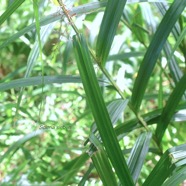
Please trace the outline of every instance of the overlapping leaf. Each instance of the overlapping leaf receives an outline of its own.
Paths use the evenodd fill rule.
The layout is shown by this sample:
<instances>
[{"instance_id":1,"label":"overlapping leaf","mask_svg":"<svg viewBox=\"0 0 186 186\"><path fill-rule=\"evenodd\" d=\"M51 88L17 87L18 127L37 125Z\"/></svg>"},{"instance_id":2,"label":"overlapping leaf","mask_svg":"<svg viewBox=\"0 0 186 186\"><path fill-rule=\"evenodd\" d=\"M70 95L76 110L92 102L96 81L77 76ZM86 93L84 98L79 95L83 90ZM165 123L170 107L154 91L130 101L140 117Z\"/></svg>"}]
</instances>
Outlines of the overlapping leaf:
<instances>
[{"instance_id":1,"label":"overlapping leaf","mask_svg":"<svg viewBox=\"0 0 186 186\"><path fill-rule=\"evenodd\" d=\"M157 60L166 41L168 36L172 30L173 27L184 9L186 5L186 1L180 0L175 0L166 13L157 30L153 38L141 64L139 69L137 78L136 78L133 90L132 99L131 97L131 102L134 108L134 110L138 111L140 107L146 88L148 82L153 70Z\"/></svg>"},{"instance_id":2,"label":"overlapping leaf","mask_svg":"<svg viewBox=\"0 0 186 186\"><path fill-rule=\"evenodd\" d=\"M184 166L186 165L186 144L175 147L174 147L166 151L158 162L155 167L151 173L145 181L143 185L144 186L152 186L163 185L164 181L173 173L174 173L171 179L170 177L170 181L165 182L165 185L167 186L168 182L170 184L174 179L175 183L179 183L178 184L182 181L183 181L183 177L186 178L185 175L185 168L181 166L185 165ZM177 175L177 180L176 178ZM181 177L182 179L179 178ZM183 176L182 174L183 172Z\"/></svg>"},{"instance_id":3,"label":"overlapping leaf","mask_svg":"<svg viewBox=\"0 0 186 186\"><path fill-rule=\"evenodd\" d=\"M165 131L167 129L169 122L170 124L171 118L172 118L179 103L183 95L186 90L186 73L181 79L180 81L176 86L169 98L162 112L161 118L159 123L158 124L156 131L156 134L159 144L161 141Z\"/></svg>"},{"instance_id":4,"label":"overlapping leaf","mask_svg":"<svg viewBox=\"0 0 186 186\"><path fill-rule=\"evenodd\" d=\"M122 153L118 142L107 110L99 87L93 67L93 66L88 49L88 48L84 39L82 36L76 37L78 36L74 36L73 39L74 49L79 70L82 80L87 98L88 103L92 111L99 132L107 153L110 160L116 172L116 173L120 180L123 185L134 185L125 160Z\"/></svg>"}]
</instances>

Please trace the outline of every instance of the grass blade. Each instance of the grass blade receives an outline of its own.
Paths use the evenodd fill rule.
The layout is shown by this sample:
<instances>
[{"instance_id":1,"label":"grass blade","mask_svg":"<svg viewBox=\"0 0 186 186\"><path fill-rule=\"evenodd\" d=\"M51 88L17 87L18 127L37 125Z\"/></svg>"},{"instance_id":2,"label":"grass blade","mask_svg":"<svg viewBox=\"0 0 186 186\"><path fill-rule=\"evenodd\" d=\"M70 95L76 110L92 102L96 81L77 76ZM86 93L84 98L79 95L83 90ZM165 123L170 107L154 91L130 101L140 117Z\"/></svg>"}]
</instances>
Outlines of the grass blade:
<instances>
[{"instance_id":1,"label":"grass blade","mask_svg":"<svg viewBox=\"0 0 186 186\"><path fill-rule=\"evenodd\" d=\"M118 120L121 115L121 114L124 110L126 107L128 103L128 100L124 100L118 99L120 100L116 100L110 103L107 107L108 112L111 119L112 125L114 125ZM96 123L94 123L91 128L91 132L92 131L91 133L94 133L98 130L97 129Z\"/></svg>"},{"instance_id":2,"label":"grass blade","mask_svg":"<svg viewBox=\"0 0 186 186\"><path fill-rule=\"evenodd\" d=\"M93 169L94 167L92 163L91 163L87 171L85 172L87 173L84 173L83 177L79 183L78 182L78 186L84 186L87 179L88 180L89 179L89 175Z\"/></svg>"},{"instance_id":3,"label":"grass blade","mask_svg":"<svg viewBox=\"0 0 186 186\"><path fill-rule=\"evenodd\" d=\"M116 31L117 27L121 17L124 7L126 3L126 0L109 0L107 4L103 19L102 21L100 30L98 36L96 48L96 55L98 59L98 62L102 64L100 65L104 65L106 61L112 44Z\"/></svg>"},{"instance_id":4,"label":"grass blade","mask_svg":"<svg viewBox=\"0 0 186 186\"><path fill-rule=\"evenodd\" d=\"M143 185L144 186L153 186L162 185L167 178L175 171L177 167L180 167L184 165L182 164L178 165L180 164L174 163L181 160L185 160L186 158L186 144L185 144L175 147L174 147L166 151L158 162L155 167L146 180Z\"/></svg>"},{"instance_id":5,"label":"grass blade","mask_svg":"<svg viewBox=\"0 0 186 186\"><path fill-rule=\"evenodd\" d=\"M81 154L79 157L78 157L68 164L68 167L65 167L66 171L68 171L68 172L65 177L64 176L63 183L64 185L68 185L68 183L75 175L79 170L85 163L89 158L88 154L86 153Z\"/></svg>"},{"instance_id":6,"label":"grass blade","mask_svg":"<svg viewBox=\"0 0 186 186\"><path fill-rule=\"evenodd\" d=\"M15 80L9 81L11 82L0 83L0 92L15 88L19 88L23 87L32 86L42 85L43 82L44 86L45 85L57 83L57 84L68 83L80 83L82 82L80 77L76 76L62 76L58 75L60 76L44 76L44 77L39 76L35 77L23 78ZM99 80L100 85L103 86L107 84L107 83L101 80ZM42 77L45 80L42 82Z\"/></svg>"},{"instance_id":7,"label":"grass blade","mask_svg":"<svg viewBox=\"0 0 186 186\"><path fill-rule=\"evenodd\" d=\"M164 45L167 39L167 38L179 17L184 9L186 5L186 1L179 0L175 0L165 15L158 28L145 55L141 65L134 85L132 97L131 99L131 103L136 111L138 111L140 107L145 91L148 81L151 75L157 60Z\"/></svg>"},{"instance_id":8,"label":"grass blade","mask_svg":"<svg viewBox=\"0 0 186 186\"><path fill-rule=\"evenodd\" d=\"M40 48L38 41L39 40L36 40L32 49L29 55L27 62L27 69L25 74L25 78L26 77L30 76L30 74L33 68L35 63L39 56ZM42 28L40 32L41 34L41 38L40 38L43 45L44 45L53 29L53 27L56 25L53 23L51 24L50 24Z\"/></svg>"},{"instance_id":9,"label":"grass blade","mask_svg":"<svg viewBox=\"0 0 186 186\"><path fill-rule=\"evenodd\" d=\"M128 160L128 165L132 175L134 182L136 183L140 173L146 156L148 152L150 142L152 135L150 132L148 133L142 133L138 138L130 154L130 156Z\"/></svg>"},{"instance_id":10,"label":"grass blade","mask_svg":"<svg viewBox=\"0 0 186 186\"><path fill-rule=\"evenodd\" d=\"M0 17L0 25L2 25L4 21L5 21L9 18L12 13L14 13L15 10L16 12L17 7L18 9L20 5L21 7L21 4L26 0L17 0L13 1L13 2L8 8Z\"/></svg>"},{"instance_id":11,"label":"grass blade","mask_svg":"<svg viewBox=\"0 0 186 186\"><path fill-rule=\"evenodd\" d=\"M176 170L173 174L162 186L173 186L178 185L183 182L186 178L186 168L185 166L180 168L179 166L178 170Z\"/></svg>"},{"instance_id":12,"label":"grass blade","mask_svg":"<svg viewBox=\"0 0 186 186\"><path fill-rule=\"evenodd\" d=\"M141 128L141 124L140 126L138 119L133 119L115 127L115 131L120 140L124 136L129 132L134 131L136 129ZM147 124L148 125L150 125L158 123L160 120L161 114L163 109L158 109L151 112L147 113L143 115L142 116L142 117ZM182 102L184 103L179 104L176 110L176 111L180 110L185 109L186 102ZM172 121L176 122L176 118L180 118L180 114L178 114L176 113L172 118L171 122ZM183 117L182 114L181 117ZM183 120L185 119L183 118L182 118Z\"/></svg>"},{"instance_id":13,"label":"grass blade","mask_svg":"<svg viewBox=\"0 0 186 186\"><path fill-rule=\"evenodd\" d=\"M38 77L23 78L19 79L10 81L11 82L0 83L0 92L3 91L15 88L25 87L30 86L42 85L42 77L40 76ZM62 84L60 83L81 83L81 81L80 77L74 76L44 76L44 85L56 83Z\"/></svg>"},{"instance_id":14,"label":"grass blade","mask_svg":"<svg viewBox=\"0 0 186 186\"><path fill-rule=\"evenodd\" d=\"M112 55L108 57L108 61L117 60L119 60L124 61L124 60L129 58L132 57L140 57L144 55L146 53L142 52L127 52L125 53L124 53Z\"/></svg>"},{"instance_id":15,"label":"grass blade","mask_svg":"<svg viewBox=\"0 0 186 186\"><path fill-rule=\"evenodd\" d=\"M116 179L113 173L112 168L109 161L107 156L103 150L97 150L99 151L95 152L91 158L96 169L103 183L103 185L117 185Z\"/></svg>"},{"instance_id":16,"label":"grass blade","mask_svg":"<svg viewBox=\"0 0 186 186\"><path fill-rule=\"evenodd\" d=\"M35 131L26 135L11 145L8 149L0 158L0 164L6 157L7 159L7 157L12 151L12 155L27 141L28 141L37 136L43 133L45 131L41 130L36 130L38 131Z\"/></svg>"},{"instance_id":17,"label":"grass blade","mask_svg":"<svg viewBox=\"0 0 186 186\"><path fill-rule=\"evenodd\" d=\"M40 29L39 14L38 0L34 0L36 1L33 1L34 17L35 17L36 31L38 37L39 49L41 55L42 52L42 46L41 42Z\"/></svg>"},{"instance_id":18,"label":"grass blade","mask_svg":"<svg viewBox=\"0 0 186 186\"><path fill-rule=\"evenodd\" d=\"M116 173L120 180L123 185L127 185L130 186L134 185L128 168L126 162L124 158L118 142L107 110L102 96L100 88L98 84L96 76L90 56L87 45L83 37L80 34L79 38L76 36L73 37L73 42L75 54L79 70L82 80L87 98L88 103L91 109L99 132L107 153L116 172Z\"/></svg>"},{"instance_id":19,"label":"grass blade","mask_svg":"<svg viewBox=\"0 0 186 186\"><path fill-rule=\"evenodd\" d=\"M170 124L171 118L172 118L179 103L186 89L186 73L181 79L179 83L176 86L169 98L166 105L163 110L162 112L160 121L157 126L156 132L156 136L159 143L161 142L163 136L166 129L167 129L169 122Z\"/></svg>"},{"instance_id":20,"label":"grass blade","mask_svg":"<svg viewBox=\"0 0 186 186\"><path fill-rule=\"evenodd\" d=\"M179 66L177 61L176 60L175 56L172 56L169 61L168 64L170 70L171 76L175 83L176 84L178 83L183 75L183 73ZM170 45L167 41L165 44L164 51L167 58L169 58L171 55L172 50Z\"/></svg>"}]
</instances>

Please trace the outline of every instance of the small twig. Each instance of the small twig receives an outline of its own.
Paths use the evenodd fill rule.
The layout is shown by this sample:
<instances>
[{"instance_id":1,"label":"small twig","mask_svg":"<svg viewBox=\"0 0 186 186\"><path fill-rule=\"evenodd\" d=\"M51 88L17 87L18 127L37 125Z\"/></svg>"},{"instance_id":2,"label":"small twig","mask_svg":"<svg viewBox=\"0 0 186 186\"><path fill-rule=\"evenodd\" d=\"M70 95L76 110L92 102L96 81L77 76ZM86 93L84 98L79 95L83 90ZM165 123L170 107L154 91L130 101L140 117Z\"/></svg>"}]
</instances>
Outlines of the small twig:
<instances>
[{"instance_id":1,"label":"small twig","mask_svg":"<svg viewBox=\"0 0 186 186\"><path fill-rule=\"evenodd\" d=\"M63 2L63 0L58 0L59 3L61 8L63 11L69 22L77 35L79 35L79 31L75 24L74 23L70 14L69 15L69 10L67 10Z\"/></svg>"}]
</instances>

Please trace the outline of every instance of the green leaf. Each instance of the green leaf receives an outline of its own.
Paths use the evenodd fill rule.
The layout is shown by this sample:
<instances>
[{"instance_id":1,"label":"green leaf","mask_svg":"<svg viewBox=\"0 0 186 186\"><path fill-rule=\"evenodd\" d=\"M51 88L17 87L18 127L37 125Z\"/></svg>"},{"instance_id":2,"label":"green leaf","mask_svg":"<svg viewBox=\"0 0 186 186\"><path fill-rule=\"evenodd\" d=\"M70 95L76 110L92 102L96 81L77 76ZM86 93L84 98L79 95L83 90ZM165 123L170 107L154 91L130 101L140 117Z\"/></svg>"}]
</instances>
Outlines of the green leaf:
<instances>
[{"instance_id":1,"label":"green leaf","mask_svg":"<svg viewBox=\"0 0 186 186\"><path fill-rule=\"evenodd\" d=\"M85 39L80 35L79 37L75 36L73 37L73 41L74 49L80 75L82 79L83 84L87 98L88 103L91 109L99 132L107 153L110 160L116 172L116 173L120 180L123 185L127 185L129 186L134 185L125 160L124 158L118 142L107 110L102 96L100 88L98 84L95 72L93 66Z\"/></svg>"},{"instance_id":2,"label":"green leaf","mask_svg":"<svg viewBox=\"0 0 186 186\"><path fill-rule=\"evenodd\" d=\"M68 164L67 165L67 166L63 168L66 169L67 173L65 176L63 180L63 184L65 185L69 185L67 183L73 178L74 178L75 175L79 170L85 163L89 158L88 154L86 153L81 154L80 156L73 160Z\"/></svg>"},{"instance_id":3,"label":"green leaf","mask_svg":"<svg viewBox=\"0 0 186 186\"><path fill-rule=\"evenodd\" d=\"M129 100L125 100L120 99L116 100L115 100L108 105L107 108L113 127L115 124L121 116L122 113L125 109L127 105L128 101ZM97 128L96 123L93 123L91 127L91 132L88 139L85 141L84 145L85 145L90 141L92 143L89 148L89 152L90 154L94 153L97 149L96 150L97 146L96 144L101 143L99 142L100 138L100 133L96 134L97 130ZM96 142L97 140L98 142L98 143ZM96 145L96 149L95 147Z\"/></svg>"},{"instance_id":4,"label":"green leaf","mask_svg":"<svg viewBox=\"0 0 186 186\"><path fill-rule=\"evenodd\" d=\"M170 60L174 54L174 53L184 39L186 34L186 28L184 28L180 34L176 39L176 42L173 49L172 48L171 54L168 59L169 62L169 58Z\"/></svg>"},{"instance_id":5,"label":"green leaf","mask_svg":"<svg viewBox=\"0 0 186 186\"><path fill-rule=\"evenodd\" d=\"M69 60L70 54L72 52L70 52L72 49L72 42L70 41L68 41L65 47L65 49L63 55L63 62L61 63L63 63L62 67L62 71L65 76L67 69L67 64Z\"/></svg>"},{"instance_id":6,"label":"green leaf","mask_svg":"<svg viewBox=\"0 0 186 186\"><path fill-rule=\"evenodd\" d=\"M11 2L11 4L7 9L0 17L0 25L9 18L11 14L15 12L17 8L20 8L18 7L22 5L21 4L26 0L14 0L12 4Z\"/></svg>"},{"instance_id":7,"label":"green leaf","mask_svg":"<svg viewBox=\"0 0 186 186\"><path fill-rule=\"evenodd\" d=\"M10 81L11 82L0 83L0 92L11 89L16 88L18 88L30 86L42 85L43 82L44 85L58 83L56 84L69 83L80 83L82 82L80 77L76 76L44 76L44 77L39 76L35 77L23 78L19 79ZM100 85L102 86L107 85L107 83L101 80L99 80ZM42 83L42 77L44 80Z\"/></svg>"},{"instance_id":8,"label":"green leaf","mask_svg":"<svg viewBox=\"0 0 186 186\"><path fill-rule=\"evenodd\" d=\"M108 57L108 61L117 60L125 61L123 60L126 59L127 59L131 57L138 57L139 56L140 57L144 55L146 53L142 52L127 52L125 53L124 53L112 55Z\"/></svg>"},{"instance_id":9,"label":"green leaf","mask_svg":"<svg viewBox=\"0 0 186 186\"><path fill-rule=\"evenodd\" d=\"M88 180L89 179L89 175L93 169L94 167L92 163L91 163L87 171L85 172L87 173L84 173L83 177L79 183L78 186L84 186L87 179Z\"/></svg>"},{"instance_id":10,"label":"green leaf","mask_svg":"<svg viewBox=\"0 0 186 186\"><path fill-rule=\"evenodd\" d=\"M135 111L137 112L139 110L146 88L147 84L151 75L157 60L164 45L167 39L167 38L179 17L184 9L186 5L186 1L180 0L175 0L163 18L154 36L141 64L138 72L138 76L137 77L134 85L133 92L131 100L131 104L133 105Z\"/></svg>"},{"instance_id":11,"label":"green leaf","mask_svg":"<svg viewBox=\"0 0 186 186\"><path fill-rule=\"evenodd\" d=\"M181 69L178 64L178 61L175 60L177 59L173 56L172 56L169 61L168 64L170 71L171 76L175 83L176 84L177 84L183 75L183 73ZM170 55L171 57L171 50L172 52L171 46L167 41L165 44L164 51L167 58L169 58Z\"/></svg>"},{"instance_id":12,"label":"green leaf","mask_svg":"<svg viewBox=\"0 0 186 186\"><path fill-rule=\"evenodd\" d=\"M42 47L40 33L40 26L39 17L39 13L38 0L34 0L33 3L34 14L35 18L36 30L38 38L39 48L40 53L42 53Z\"/></svg>"},{"instance_id":13,"label":"green leaf","mask_svg":"<svg viewBox=\"0 0 186 186\"><path fill-rule=\"evenodd\" d=\"M22 147L23 144L29 140L30 140L35 137L36 137L44 132L43 130L39 130L35 131L26 135L17 141L12 144L8 149L0 158L0 163L6 158L7 158L10 153L12 152L12 156L20 147Z\"/></svg>"},{"instance_id":14,"label":"green leaf","mask_svg":"<svg viewBox=\"0 0 186 186\"><path fill-rule=\"evenodd\" d=\"M133 147L128 160L128 165L132 175L134 182L136 183L140 173L146 156L148 152L149 147L151 138L152 136L151 132L147 132L149 133L143 133L138 137L134 146L135 147Z\"/></svg>"},{"instance_id":15,"label":"green leaf","mask_svg":"<svg viewBox=\"0 0 186 186\"><path fill-rule=\"evenodd\" d=\"M132 119L128 121L115 127L115 131L119 139L122 139L128 132L135 131L133 130L143 127L139 124L139 120L137 119ZM153 111L152 111L145 114L141 116L147 124L148 125L150 125L158 123L160 120L161 114L163 109L158 109ZM178 110L185 109L185 106L186 102L181 103L183 104L179 104L176 111ZM177 114L174 115L176 116L172 118L172 121L176 121L177 117Z\"/></svg>"},{"instance_id":16,"label":"green leaf","mask_svg":"<svg viewBox=\"0 0 186 186\"><path fill-rule=\"evenodd\" d=\"M186 144L183 145L177 146L170 149L165 152L156 165L150 174L145 181L143 185L144 186L153 186L162 185L167 178L176 170L179 170L176 168L182 168L183 165L185 168L186 162L185 164L186 158ZM180 164L180 161L183 161L185 162ZM180 172L176 173L178 175L179 173ZM173 186L175 185L171 185L169 186Z\"/></svg>"},{"instance_id":17,"label":"green leaf","mask_svg":"<svg viewBox=\"0 0 186 186\"><path fill-rule=\"evenodd\" d=\"M156 132L156 136L158 140L159 144L160 143L164 134L166 129L167 129L169 122L170 124L171 119L173 116L180 101L186 89L186 74L184 74L184 75L174 89L167 102L162 112L160 121L157 126Z\"/></svg>"},{"instance_id":18,"label":"green leaf","mask_svg":"<svg viewBox=\"0 0 186 186\"><path fill-rule=\"evenodd\" d=\"M136 9L135 7L135 15L133 15L134 19L133 17L131 28L132 33L133 33L142 44L146 46L147 36L148 31L146 29L145 31L144 24L144 19L142 13L141 7L138 5Z\"/></svg>"},{"instance_id":19,"label":"green leaf","mask_svg":"<svg viewBox=\"0 0 186 186\"><path fill-rule=\"evenodd\" d=\"M107 107L108 112L113 126L114 126L116 122L117 122L120 117L122 113L125 109L128 103L128 100L124 100L120 99L118 100L116 100L110 103ZM98 130L97 129L96 123L94 123L91 128L91 132L92 131L91 133L94 133Z\"/></svg>"},{"instance_id":20,"label":"green leaf","mask_svg":"<svg viewBox=\"0 0 186 186\"><path fill-rule=\"evenodd\" d=\"M163 80L162 76L163 72L163 69L161 69L160 72L159 86L158 100L158 108L162 108L163 106Z\"/></svg>"},{"instance_id":21,"label":"green leaf","mask_svg":"<svg viewBox=\"0 0 186 186\"><path fill-rule=\"evenodd\" d=\"M38 58L43 46L41 46L41 41L43 45L44 45L47 40L47 39L52 31L54 26L54 23L52 23L42 28L40 32L40 30L38 21L36 21L36 27L39 27L35 29L39 30L37 31L38 37L35 42L33 47L28 57L27 64L27 68L25 74L25 78L29 77L34 66ZM20 91L17 103L16 114L17 115L18 113L22 98L22 94L23 94L24 89L23 87ZM42 86L44 83L44 77L42 76ZM42 69L42 75L43 75L43 67ZM41 37L40 35L41 32Z\"/></svg>"},{"instance_id":22,"label":"green leaf","mask_svg":"<svg viewBox=\"0 0 186 186\"><path fill-rule=\"evenodd\" d=\"M115 131L117 135L119 138L120 139L124 138L122 137L124 136L129 132L142 127L139 122L139 120L135 118L136 119L132 119L126 122L115 127ZM158 109L148 113L141 116L147 124L147 125L151 125L158 122L159 121L162 110L163 109Z\"/></svg>"},{"instance_id":23,"label":"green leaf","mask_svg":"<svg viewBox=\"0 0 186 186\"><path fill-rule=\"evenodd\" d=\"M99 64L100 62L102 66L104 65L106 61L112 44L116 31L118 25L123 11L124 7L126 3L126 0L108 0L108 1L104 15L101 25L101 27L98 35L96 47L96 54Z\"/></svg>"},{"instance_id":24,"label":"green leaf","mask_svg":"<svg viewBox=\"0 0 186 186\"><path fill-rule=\"evenodd\" d=\"M109 161L107 156L104 151L105 150L99 150L93 154L91 158L96 169L103 183L103 185L117 185L117 183L116 179L112 170L112 168Z\"/></svg>"},{"instance_id":25,"label":"green leaf","mask_svg":"<svg viewBox=\"0 0 186 186\"><path fill-rule=\"evenodd\" d=\"M173 35L176 42L176 43L173 49L171 45L168 41L165 43L164 50L168 63L169 68L170 70L171 76L175 83L176 84L177 84L183 75L183 73L178 64L180 64L179 63L173 54L174 54L174 52L178 46L181 38L179 38L184 36L180 33L180 26L178 22L177 22L174 26L171 32L172 32ZM156 5L159 11L162 15L163 17L166 13L167 9L167 5L163 3L157 3L154 5Z\"/></svg>"},{"instance_id":26,"label":"green leaf","mask_svg":"<svg viewBox=\"0 0 186 186\"><path fill-rule=\"evenodd\" d=\"M183 182L186 178L186 166L182 167L179 167L178 170L175 171L172 175L162 186L174 186L178 185Z\"/></svg>"}]
</instances>

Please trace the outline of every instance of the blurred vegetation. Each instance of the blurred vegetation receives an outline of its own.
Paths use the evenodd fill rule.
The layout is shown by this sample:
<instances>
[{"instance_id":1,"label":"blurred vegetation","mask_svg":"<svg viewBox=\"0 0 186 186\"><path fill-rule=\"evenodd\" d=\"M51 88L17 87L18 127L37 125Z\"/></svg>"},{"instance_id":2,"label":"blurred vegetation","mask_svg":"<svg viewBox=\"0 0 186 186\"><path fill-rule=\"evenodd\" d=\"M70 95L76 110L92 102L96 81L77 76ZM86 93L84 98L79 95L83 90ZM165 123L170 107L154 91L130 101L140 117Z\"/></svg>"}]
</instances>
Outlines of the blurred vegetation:
<instances>
[{"instance_id":1,"label":"blurred vegetation","mask_svg":"<svg viewBox=\"0 0 186 186\"><path fill-rule=\"evenodd\" d=\"M165 0L147 1L139 2L135 0L111 0L105 1L71 0L58 1L62 6L57 6L50 1L42 0L9 0L1 2L0 15L0 126L0 181L2 186L11 185L126 185L152 185L156 186L165 185L173 186L181 184L186 180L186 146L185 142L186 126L186 42L185 38L186 30L186 13L185 9L186 1L180 0L169 1Z\"/></svg>"}]
</instances>

